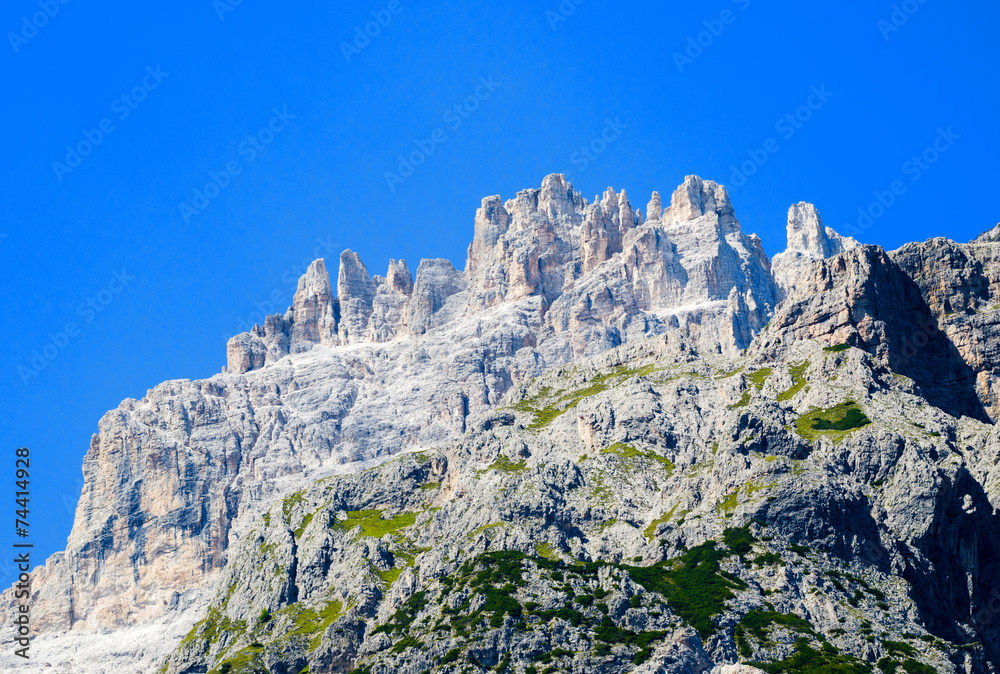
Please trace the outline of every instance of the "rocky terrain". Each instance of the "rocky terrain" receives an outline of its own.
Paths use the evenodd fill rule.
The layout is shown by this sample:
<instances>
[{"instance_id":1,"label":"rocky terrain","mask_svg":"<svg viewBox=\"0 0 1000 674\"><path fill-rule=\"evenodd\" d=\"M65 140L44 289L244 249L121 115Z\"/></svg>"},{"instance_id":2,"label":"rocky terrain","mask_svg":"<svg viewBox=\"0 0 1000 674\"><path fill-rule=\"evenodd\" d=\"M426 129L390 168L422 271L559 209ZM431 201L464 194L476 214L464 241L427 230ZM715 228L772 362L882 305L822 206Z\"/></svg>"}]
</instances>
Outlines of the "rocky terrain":
<instances>
[{"instance_id":1,"label":"rocky terrain","mask_svg":"<svg viewBox=\"0 0 1000 674\"><path fill-rule=\"evenodd\" d=\"M890 252L837 235L809 203L788 210L788 249L770 261L756 236L744 234L723 186L691 176L674 191L666 208L656 192L643 211L612 188L589 203L558 174L505 202L489 196L477 212L464 272L445 260L422 260L413 276L406 262L391 260L385 276L373 276L352 250L341 254L335 289L323 259L309 267L287 312L229 340L226 371L204 381L169 381L104 416L84 461L84 487L67 548L35 571L32 605L37 661L25 667L4 653L0 665L21 671L209 673L566 672L995 672L1000 662L1000 439L993 430L1000 408L1000 227L965 245L938 238Z\"/></svg>"}]
</instances>

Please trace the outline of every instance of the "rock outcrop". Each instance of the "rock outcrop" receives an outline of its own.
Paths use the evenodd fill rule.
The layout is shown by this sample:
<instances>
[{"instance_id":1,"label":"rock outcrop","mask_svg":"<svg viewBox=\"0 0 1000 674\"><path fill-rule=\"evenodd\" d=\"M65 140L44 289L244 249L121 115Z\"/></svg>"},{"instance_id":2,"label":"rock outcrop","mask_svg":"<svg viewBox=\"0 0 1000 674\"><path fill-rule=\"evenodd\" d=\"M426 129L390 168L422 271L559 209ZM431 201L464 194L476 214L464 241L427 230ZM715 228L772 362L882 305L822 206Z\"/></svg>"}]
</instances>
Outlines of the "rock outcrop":
<instances>
[{"instance_id":1,"label":"rock outcrop","mask_svg":"<svg viewBox=\"0 0 1000 674\"><path fill-rule=\"evenodd\" d=\"M825 227L818 210L812 203L800 202L791 206L788 213L787 230L787 250L775 256L771 263L779 300L797 293L800 282L805 281L810 274L813 262L831 257L852 249L859 245L853 238L841 236L831 228Z\"/></svg>"}]
</instances>

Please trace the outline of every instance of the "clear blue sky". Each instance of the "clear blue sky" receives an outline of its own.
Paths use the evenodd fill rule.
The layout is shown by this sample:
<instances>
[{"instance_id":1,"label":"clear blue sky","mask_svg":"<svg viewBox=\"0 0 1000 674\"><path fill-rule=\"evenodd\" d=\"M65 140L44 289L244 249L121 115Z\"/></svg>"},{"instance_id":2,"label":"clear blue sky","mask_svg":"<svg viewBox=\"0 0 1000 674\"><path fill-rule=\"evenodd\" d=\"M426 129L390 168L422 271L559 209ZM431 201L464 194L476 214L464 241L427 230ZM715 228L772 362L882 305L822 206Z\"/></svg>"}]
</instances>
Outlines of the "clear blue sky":
<instances>
[{"instance_id":1,"label":"clear blue sky","mask_svg":"<svg viewBox=\"0 0 1000 674\"><path fill-rule=\"evenodd\" d=\"M295 278L314 256L349 247L359 252L371 272L384 274L389 258L447 257L461 268L481 197L536 186L547 173L566 172L588 199L609 185L626 190L643 209L653 189L668 193L691 172L727 184L741 181L732 168L748 162L752 174L733 196L744 230L759 233L770 256L783 249L785 213L793 201L814 201L828 224L842 231L898 180L903 189L890 207L860 228L859 239L893 248L909 240L941 235L965 241L1000 221L997 114L1000 7L994 2L909 1L913 14L894 17L891 1L818 3L715 0L695 3L585 2L371 2L270 4L248 0L233 6L210 0L157 3L68 1L49 19L31 0L12 0L0 11L3 112L0 244L3 385L0 389L0 501L12 510L13 449L24 444L33 449L31 520L37 560L63 547L81 485L81 462L101 414L166 379L210 377L225 363L225 340L276 293L282 310L290 302ZM398 160L419 148L434 150L411 174ZM376 37L352 44L374 13L387 25L367 27ZM195 195L213 176L225 185L202 200ZM936 142L942 150L907 165Z\"/></svg>"}]
</instances>

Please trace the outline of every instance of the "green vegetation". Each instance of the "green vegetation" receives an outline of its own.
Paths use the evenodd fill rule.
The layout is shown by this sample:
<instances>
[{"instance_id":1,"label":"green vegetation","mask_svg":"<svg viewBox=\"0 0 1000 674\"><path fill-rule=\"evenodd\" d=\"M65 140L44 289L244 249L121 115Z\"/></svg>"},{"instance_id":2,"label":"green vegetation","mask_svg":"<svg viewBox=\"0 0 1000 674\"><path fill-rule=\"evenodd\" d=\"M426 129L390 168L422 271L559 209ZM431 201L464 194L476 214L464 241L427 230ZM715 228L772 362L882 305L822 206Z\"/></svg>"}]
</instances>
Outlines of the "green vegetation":
<instances>
[{"instance_id":1,"label":"green vegetation","mask_svg":"<svg viewBox=\"0 0 1000 674\"><path fill-rule=\"evenodd\" d=\"M286 634L310 639L309 649L313 650L319 646L324 632L328 626L343 614L343 605L338 600L324 603L318 610L311 607L303 606L301 601L282 609L275 614L275 618L287 617L291 624Z\"/></svg>"},{"instance_id":2,"label":"green vegetation","mask_svg":"<svg viewBox=\"0 0 1000 674\"><path fill-rule=\"evenodd\" d=\"M592 377L587 387L575 390L561 390L553 393L551 387L544 387L534 396L525 399L512 406L515 410L532 413L534 417L528 428L533 431L543 428L567 411L575 407L584 399L608 390L612 385L611 380L623 380L638 376L647 376L655 372L655 364L649 364L639 368L630 368L625 365L618 366L609 372ZM543 400L554 399L543 406Z\"/></svg>"},{"instance_id":3,"label":"green vegetation","mask_svg":"<svg viewBox=\"0 0 1000 674\"><path fill-rule=\"evenodd\" d=\"M378 574L387 587L392 585L399 577L402 573L403 567L394 567L385 571L381 570L377 571Z\"/></svg>"},{"instance_id":4,"label":"green vegetation","mask_svg":"<svg viewBox=\"0 0 1000 674\"><path fill-rule=\"evenodd\" d=\"M345 531L350 531L359 526L361 527L361 536L379 538L413 525L416 521L417 513L413 512L404 512L389 519L383 519L382 511L377 509L370 510L348 511L346 520L336 522L333 527Z\"/></svg>"},{"instance_id":5,"label":"green vegetation","mask_svg":"<svg viewBox=\"0 0 1000 674\"><path fill-rule=\"evenodd\" d=\"M495 470L503 472L514 473L521 472L526 470L526 461L515 462L503 455L500 455L496 461L489 466L486 470Z\"/></svg>"},{"instance_id":6,"label":"green vegetation","mask_svg":"<svg viewBox=\"0 0 1000 674\"><path fill-rule=\"evenodd\" d=\"M826 352L837 353L845 351L853 347L848 344L839 344L837 345L829 346L822 349Z\"/></svg>"},{"instance_id":7,"label":"green vegetation","mask_svg":"<svg viewBox=\"0 0 1000 674\"><path fill-rule=\"evenodd\" d=\"M600 452L603 454L614 454L626 459L645 459L659 463L667 471L668 475L672 474L675 467L672 461L651 451L644 452L630 445L617 442Z\"/></svg>"},{"instance_id":8,"label":"green vegetation","mask_svg":"<svg viewBox=\"0 0 1000 674\"><path fill-rule=\"evenodd\" d=\"M793 385L788 389L779 394L776 398L780 403L791 399L806 385L807 381L805 374L810 364L808 360L800 364L789 367L789 373L793 380Z\"/></svg>"},{"instance_id":9,"label":"green vegetation","mask_svg":"<svg viewBox=\"0 0 1000 674\"><path fill-rule=\"evenodd\" d=\"M937 674L937 670L934 668L919 662L911 658L904 661L902 665L903 669L909 674Z\"/></svg>"},{"instance_id":10,"label":"green vegetation","mask_svg":"<svg viewBox=\"0 0 1000 674\"><path fill-rule=\"evenodd\" d=\"M637 665L647 661L651 657L652 651L651 644L663 638L667 632L657 631L651 631L639 633L619 628L612 623L609 617L605 616L603 622L595 631L595 640L603 642L610 645L615 644L623 644L640 648L633 659L633 663Z\"/></svg>"},{"instance_id":11,"label":"green vegetation","mask_svg":"<svg viewBox=\"0 0 1000 674\"><path fill-rule=\"evenodd\" d=\"M245 632L247 628L245 620L234 621L224 614L228 601L228 595L220 607L210 607L206 617L194 625L190 631L181 642L183 646L194 644L199 639L210 644L215 643L222 634L234 632L239 633Z\"/></svg>"},{"instance_id":12,"label":"green vegetation","mask_svg":"<svg viewBox=\"0 0 1000 674\"><path fill-rule=\"evenodd\" d=\"M680 504L675 504L675 506L669 511L650 523L644 530L644 535L647 540L651 540L654 536L659 525L670 521Z\"/></svg>"},{"instance_id":13,"label":"green vegetation","mask_svg":"<svg viewBox=\"0 0 1000 674\"><path fill-rule=\"evenodd\" d=\"M772 487L774 483L755 482L751 481L739 487L733 492L727 495L720 503L716 505L716 511L725 514L729 514L734 513L738 505L738 497L741 491L745 498L750 498L758 492Z\"/></svg>"},{"instance_id":14,"label":"green vegetation","mask_svg":"<svg viewBox=\"0 0 1000 674\"><path fill-rule=\"evenodd\" d=\"M826 643L820 650L813 649L807 637L800 637L795 642L796 652L790 657L776 663L751 663L751 665L771 674L871 674L871 669L862 661L849 655L841 654L833 647Z\"/></svg>"},{"instance_id":15,"label":"green vegetation","mask_svg":"<svg viewBox=\"0 0 1000 674\"><path fill-rule=\"evenodd\" d=\"M478 527L467 535L467 538L473 539L481 533L490 529L502 526L506 523L502 521L482 525Z\"/></svg>"},{"instance_id":16,"label":"green vegetation","mask_svg":"<svg viewBox=\"0 0 1000 674\"><path fill-rule=\"evenodd\" d=\"M886 674L895 674L900 666L900 663L888 657L884 657L879 660L877 664L878 669Z\"/></svg>"},{"instance_id":17,"label":"green vegetation","mask_svg":"<svg viewBox=\"0 0 1000 674\"><path fill-rule=\"evenodd\" d=\"M415 619L416 615L427 605L427 593L424 591L420 591L411 596L393 615L387 622L375 629L374 634L385 632L391 634L397 632L403 633L412 623Z\"/></svg>"},{"instance_id":18,"label":"green vegetation","mask_svg":"<svg viewBox=\"0 0 1000 674\"><path fill-rule=\"evenodd\" d=\"M916 650L907 643L903 642L888 640L884 640L881 645L888 651L890 655L895 656L911 657L916 655Z\"/></svg>"},{"instance_id":19,"label":"green vegetation","mask_svg":"<svg viewBox=\"0 0 1000 674\"><path fill-rule=\"evenodd\" d=\"M704 639L718 631L712 617L723 610L725 601L734 597L733 590L741 590L747 587L746 583L737 577L720 569L720 562L732 554L745 554L752 539L748 528L740 529L727 529L723 535L739 549L727 551L716 547L716 542L709 541L688 551L676 559L658 563L649 567L628 567L628 572L633 581L650 591L662 594L676 613L695 628Z\"/></svg>"},{"instance_id":20,"label":"green vegetation","mask_svg":"<svg viewBox=\"0 0 1000 674\"><path fill-rule=\"evenodd\" d=\"M314 517L315 513L309 513L304 517L302 522L298 528L293 532L295 538L298 539L302 537L306 528Z\"/></svg>"},{"instance_id":21,"label":"green vegetation","mask_svg":"<svg viewBox=\"0 0 1000 674\"><path fill-rule=\"evenodd\" d=\"M296 506L300 505L305 499L304 495L306 491L300 490L289 495L282 500L282 510L285 522L290 525L291 523L291 516Z\"/></svg>"},{"instance_id":22,"label":"green vegetation","mask_svg":"<svg viewBox=\"0 0 1000 674\"><path fill-rule=\"evenodd\" d=\"M618 520L616 518L612 518L601 523L595 528L598 533L603 533L607 529L616 524Z\"/></svg>"},{"instance_id":23,"label":"green vegetation","mask_svg":"<svg viewBox=\"0 0 1000 674\"><path fill-rule=\"evenodd\" d=\"M729 494L716 506L716 511L724 513L730 513L734 512L738 504L738 500L739 488L737 490Z\"/></svg>"},{"instance_id":24,"label":"green vegetation","mask_svg":"<svg viewBox=\"0 0 1000 674\"><path fill-rule=\"evenodd\" d=\"M432 490L439 489L442 483L442 482L438 481L436 482L430 482L419 485L419 489L427 491Z\"/></svg>"},{"instance_id":25,"label":"green vegetation","mask_svg":"<svg viewBox=\"0 0 1000 674\"><path fill-rule=\"evenodd\" d=\"M766 552L755 557L753 561L754 566L776 566L784 564L783 558L778 554L770 552Z\"/></svg>"},{"instance_id":26,"label":"green vegetation","mask_svg":"<svg viewBox=\"0 0 1000 674\"><path fill-rule=\"evenodd\" d=\"M781 627L787 630L807 635L815 639L819 638L809 622L795 615L779 613L772 610L755 609L746 614L734 628L734 639L741 657L750 658L754 651L747 636L751 636L755 639L759 649L770 649L775 645L771 638L771 631L776 627Z\"/></svg>"},{"instance_id":27,"label":"green vegetation","mask_svg":"<svg viewBox=\"0 0 1000 674\"><path fill-rule=\"evenodd\" d=\"M744 392L739 401L730 406L731 409L735 409L744 407L748 405L751 399L751 395L749 390Z\"/></svg>"},{"instance_id":28,"label":"green vegetation","mask_svg":"<svg viewBox=\"0 0 1000 674\"><path fill-rule=\"evenodd\" d=\"M854 401L848 400L832 408L824 409L815 409L799 417L795 422L798 434L806 440L814 441L823 435L831 437L834 441L838 441L850 433L871 423L869 419L857 405Z\"/></svg>"},{"instance_id":29,"label":"green vegetation","mask_svg":"<svg viewBox=\"0 0 1000 674\"><path fill-rule=\"evenodd\" d=\"M267 674L269 670L266 667L260 654L253 649L248 648L240 651L233 657L220 662L217 668L210 670L209 674Z\"/></svg>"},{"instance_id":30,"label":"green vegetation","mask_svg":"<svg viewBox=\"0 0 1000 674\"><path fill-rule=\"evenodd\" d=\"M773 368L761 368L745 376L754 384L758 390L762 390L766 381L771 375L773 372Z\"/></svg>"},{"instance_id":31,"label":"green vegetation","mask_svg":"<svg viewBox=\"0 0 1000 674\"><path fill-rule=\"evenodd\" d=\"M557 562L561 560L561 558L556 551L555 552L548 543L535 543L534 549L537 555L542 558Z\"/></svg>"}]
</instances>

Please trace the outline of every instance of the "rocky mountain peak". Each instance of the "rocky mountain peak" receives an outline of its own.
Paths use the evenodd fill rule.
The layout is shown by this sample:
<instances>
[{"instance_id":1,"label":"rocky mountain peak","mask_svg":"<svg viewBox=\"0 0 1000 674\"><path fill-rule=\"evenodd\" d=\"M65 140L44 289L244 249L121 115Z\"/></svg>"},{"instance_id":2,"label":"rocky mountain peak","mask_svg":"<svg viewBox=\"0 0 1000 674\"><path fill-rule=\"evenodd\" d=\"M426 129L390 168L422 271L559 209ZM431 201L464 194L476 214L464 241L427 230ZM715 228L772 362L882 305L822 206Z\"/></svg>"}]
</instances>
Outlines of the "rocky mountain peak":
<instances>
[{"instance_id":1,"label":"rocky mountain peak","mask_svg":"<svg viewBox=\"0 0 1000 674\"><path fill-rule=\"evenodd\" d=\"M389 288L405 295L411 295L413 288L413 279L409 268L405 260L400 260L390 259L386 280Z\"/></svg>"},{"instance_id":2,"label":"rocky mountain peak","mask_svg":"<svg viewBox=\"0 0 1000 674\"><path fill-rule=\"evenodd\" d=\"M787 250L807 253L819 259L829 257L834 254L833 250L821 217L815 205L805 202L800 202L789 207L787 229Z\"/></svg>"},{"instance_id":3,"label":"rocky mountain peak","mask_svg":"<svg viewBox=\"0 0 1000 674\"><path fill-rule=\"evenodd\" d=\"M684 181L671 195L671 205L663 216L666 220L676 223L694 220L710 213L715 213L722 219L732 217L734 213L732 204L725 187L712 181L704 181L699 176L688 175Z\"/></svg>"},{"instance_id":4,"label":"rocky mountain peak","mask_svg":"<svg viewBox=\"0 0 1000 674\"><path fill-rule=\"evenodd\" d=\"M314 261L300 280L290 308L228 341L228 371L200 381L170 380L103 416L84 460L84 487L67 549L33 572L32 620L55 672L153 671L177 674L224 671L413 672L470 666L553 662L575 671L706 673L747 670L734 662L811 656L819 664L891 670L902 652L913 672L931 664L978 673L1000 658L1000 632L974 617L999 588L1000 439L990 422L1000 417L1000 251L995 228L966 245L938 238L889 252L839 236L803 201L787 212L788 250L769 260L757 235L744 233L724 186L689 175L664 209L655 191L643 219L624 192L609 188L590 204L558 173L504 203L498 195L481 200L464 272L445 259L421 259L414 277L405 261L390 260L385 277L372 275L351 249L340 255L336 297L323 259ZM694 595L680 559L709 564L698 577L722 597L700 614L703 594Z\"/></svg>"},{"instance_id":5,"label":"rocky mountain peak","mask_svg":"<svg viewBox=\"0 0 1000 674\"><path fill-rule=\"evenodd\" d=\"M787 236L787 250L773 257L772 268L779 300L794 294L796 290L811 272L811 266L814 261L828 258L859 246L855 239L841 236L832 228L824 226L822 218L816 206L807 202L800 202L789 207L786 230Z\"/></svg>"},{"instance_id":6,"label":"rocky mountain peak","mask_svg":"<svg viewBox=\"0 0 1000 674\"><path fill-rule=\"evenodd\" d=\"M996 226L984 232L970 242L973 244L979 244L994 243L1000 241L1000 224L997 224Z\"/></svg>"},{"instance_id":7,"label":"rocky mountain peak","mask_svg":"<svg viewBox=\"0 0 1000 674\"><path fill-rule=\"evenodd\" d=\"M651 198L647 205L646 218L647 221L659 221L662 215L662 210L661 197L659 191L653 191Z\"/></svg>"},{"instance_id":8,"label":"rocky mountain peak","mask_svg":"<svg viewBox=\"0 0 1000 674\"><path fill-rule=\"evenodd\" d=\"M291 322L290 351L297 352L308 350L315 343L332 344L337 342L337 301L334 297L328 273L323 259L318 259L311 263L306 272L299 280L291 310Z\"/></svg>"}]
</instances>

